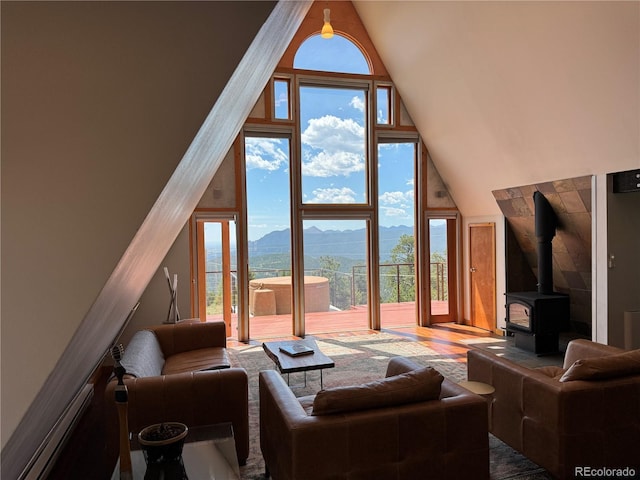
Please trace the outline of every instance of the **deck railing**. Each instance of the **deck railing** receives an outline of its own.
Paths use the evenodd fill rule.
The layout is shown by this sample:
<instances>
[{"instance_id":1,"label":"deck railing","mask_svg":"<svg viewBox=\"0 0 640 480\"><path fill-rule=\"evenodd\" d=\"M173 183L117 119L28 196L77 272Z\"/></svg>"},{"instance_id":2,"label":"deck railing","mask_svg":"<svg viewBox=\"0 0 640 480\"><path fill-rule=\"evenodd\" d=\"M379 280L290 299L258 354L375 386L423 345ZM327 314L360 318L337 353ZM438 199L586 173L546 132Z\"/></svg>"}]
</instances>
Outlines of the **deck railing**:
<instances>
[{"instance_id":1,"label":"deck railing","mask_svg":"<svg viewBox=\"0 0 640 480\"><path fill-rule=\"evenodd\" d=\"M367 274L365 265L352 266L351 272L333 271L321 268L305 270L305 275L321 276L329 279L330 291L330 301L332 306L341 310L366 303L366 288ZM415 268L413 264L405 263L389 263L380 265L381 288L381 303L398 303L415 301ZM222 312L222 285L222 270L208 270L205 272L207 279L207 314L213 314ZM447 277L447 265L443 262L430 262L431 286L431 300L448 300ZM287 269L251 269L251 278L268 278L291 275L291 271ZM237 305L237 270L231 270L232 305Z\"/></svg>"}]
</instances>

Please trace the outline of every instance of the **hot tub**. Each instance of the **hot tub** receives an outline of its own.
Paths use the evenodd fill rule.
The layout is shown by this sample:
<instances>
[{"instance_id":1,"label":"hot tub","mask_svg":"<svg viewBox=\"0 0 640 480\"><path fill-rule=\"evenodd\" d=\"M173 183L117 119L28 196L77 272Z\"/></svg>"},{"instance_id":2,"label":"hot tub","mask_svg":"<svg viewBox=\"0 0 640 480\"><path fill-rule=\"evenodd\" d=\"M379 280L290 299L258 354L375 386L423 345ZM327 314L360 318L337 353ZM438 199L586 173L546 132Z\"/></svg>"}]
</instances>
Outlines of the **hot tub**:
<instances>
[{"instance_id":1,"label":"hot tub","mask_svg":"<svg viewBox=\"0 0 640 480\"><path fill-rule=\"evenodd\" d=\"M250 313L257 316L269 314L273 314L272 303L275 299L275 314L291 314L291 298L292 291L291 276L283 276L281 277L263 278L251 280L249 300ZM326 277L312 276L304 276L305 312L314 312L329 311L330 302L329 287L329 281Z\"/></svg>"}]
</instances>

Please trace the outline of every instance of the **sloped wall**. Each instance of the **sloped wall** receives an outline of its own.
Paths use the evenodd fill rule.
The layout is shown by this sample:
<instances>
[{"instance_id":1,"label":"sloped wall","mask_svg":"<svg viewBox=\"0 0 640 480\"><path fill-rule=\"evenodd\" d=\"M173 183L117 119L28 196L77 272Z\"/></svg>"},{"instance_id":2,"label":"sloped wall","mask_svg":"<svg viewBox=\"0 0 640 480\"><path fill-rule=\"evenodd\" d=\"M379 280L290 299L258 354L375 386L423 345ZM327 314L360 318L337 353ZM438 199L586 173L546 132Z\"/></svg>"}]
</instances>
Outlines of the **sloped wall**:
<instances>
[{"instance_id":1,"label":"sloped wall","mask_svg":"<svg viewBox=\"0 0 640 480\"><path fill-rule=\"evenodd\" d=\"M4 465L6 443L45 382L152 206L245 52L273 8L273 2L2 2L2 365L2 440ZM164 288L159 302L165 310L167 295Z\"/></svg>"}]
</instances>

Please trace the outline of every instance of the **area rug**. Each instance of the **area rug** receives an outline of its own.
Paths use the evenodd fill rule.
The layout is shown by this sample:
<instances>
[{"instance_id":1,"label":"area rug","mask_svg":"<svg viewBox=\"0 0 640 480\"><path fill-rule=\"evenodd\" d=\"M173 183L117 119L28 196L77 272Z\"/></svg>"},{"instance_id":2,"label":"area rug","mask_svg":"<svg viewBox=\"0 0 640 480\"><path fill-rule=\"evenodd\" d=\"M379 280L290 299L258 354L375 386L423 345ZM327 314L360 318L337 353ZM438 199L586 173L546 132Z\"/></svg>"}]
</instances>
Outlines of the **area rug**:
<instances>
[{"instance_id":1,"label":"area rug","mask_svg":"<svg viewBox=\"0 0 640 480\"><path fill-rule=\"evenodd\" d=\"M359 335L333 336L329 338L314 337L322 352L334 360L335 368L323 370L322 376L323 384L325 388L363 383L384 377L389 359L394 356L406 356L419 364L432 366L449 379L456 382L466 379L466 364L457 359L441 355L425 345L399 336L383 332L375 332ZM261 344L248 344L228 348L232 364L246 369L249 377L249 400L250 452L246 465L240 468L241 480L264 480L264 465L259 444L259 408L258 375L261 370L275 369L275 365L265 354ZM491 480L546 480L552 478L548 473L490 434L490 464ZM295 395L300 396L315 394L320 388L320 371L312 372L291 374L288 380Z\"/></svg>"}]
</instances>

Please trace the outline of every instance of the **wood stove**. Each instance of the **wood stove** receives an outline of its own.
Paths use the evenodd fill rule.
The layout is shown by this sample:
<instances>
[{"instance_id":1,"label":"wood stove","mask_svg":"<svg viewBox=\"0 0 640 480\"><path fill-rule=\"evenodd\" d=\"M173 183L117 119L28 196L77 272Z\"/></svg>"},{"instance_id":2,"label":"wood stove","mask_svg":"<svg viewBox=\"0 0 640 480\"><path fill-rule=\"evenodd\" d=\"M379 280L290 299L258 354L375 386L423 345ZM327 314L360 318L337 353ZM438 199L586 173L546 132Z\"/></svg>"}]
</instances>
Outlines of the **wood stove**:
<instances>
[{"instance_id":1,"label":"wood stove","mask_svg":"<svg viewBox=\"0 0 640 480\"><path fill-rule=\"evenodd\" d=\"M507 331L515 336L515 346L539 354L557 353L559 349L559 332L568 330L569 310L569 296L560 293L546 294L541 294L537 292L506 293Z\"/></svg>"},{"instance_id":2,"label":"wood stove","mask_svg":"<svg viewBox=\"0 0 640 480\"><path fill-rule=\"evenodd\" d=\"M559 352L559 332L569 330L570 302L568 295L553 291L552 252L552 240L555 235L557 224L557 218L551 206L543 195L539 192L534 192L535 212L535 231L538 244L538 292L524 292L506 293L506 331L515 337L515 346L539 354L547 354Z\"/></svg>"}]
</instances>

